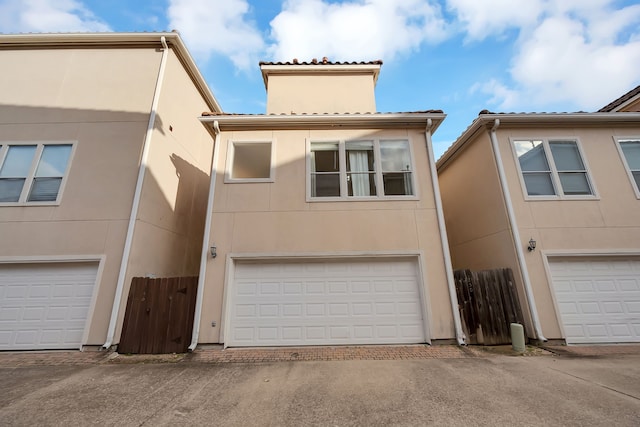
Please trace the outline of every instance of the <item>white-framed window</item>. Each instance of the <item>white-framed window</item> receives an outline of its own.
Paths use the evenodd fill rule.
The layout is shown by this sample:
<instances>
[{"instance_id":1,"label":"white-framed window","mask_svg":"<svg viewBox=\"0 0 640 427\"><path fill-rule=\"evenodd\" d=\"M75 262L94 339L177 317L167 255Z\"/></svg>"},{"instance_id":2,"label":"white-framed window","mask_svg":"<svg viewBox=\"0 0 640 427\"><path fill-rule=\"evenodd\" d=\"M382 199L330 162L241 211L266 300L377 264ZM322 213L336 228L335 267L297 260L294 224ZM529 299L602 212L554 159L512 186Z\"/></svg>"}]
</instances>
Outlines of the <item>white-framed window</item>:
<instances>
[{"instance_id":1,"label":"white-framed window","mask_svg":"<svg viewBox=\"0 0 640 427\"><path fill-rule=\"evenodd\" d=\"M275 144L271 141L236 141L230 140L228 144L227 157L227 164L225 176L225 182L231 183L236 182L273 182L274 178L274 171L273 164Z\"/></svg>"},{"instance_id":2,"label":"white-framed window","mask_svg":"<svg viewBox=\"0 0 640 427\"><path fill-rule=\"evenodd\" d=\"M50 142L16 143L12 142L0 145L0 204L55 204L59 202L60 197L68 171L74 145L73 143Z\"/></svg>"},{"instance_id":3,"label":"white-framed window","mask_svg":"<svg viewBox=\"0 0 640 427\"><path fill-rule=\"evenodd\" d=\"M582 198L595 196L594 188L577 139L557 138L559 139L513 139L512 144L517 160L524 191L529 198Z\"/></svg>"},{"instance_id":4,"label":"white-framed window","mask_svg":"<svg viewBox=\"0 0 640 427\"><path fill-rule=\"evenodd\" d=\"M622 159L630 179L633 185L637 197L640 198L640 138L621 138L617 140L618 148L621 154Z\"/></svg>"},{"instance_id":5,"label":"white-framed window","mask_svg":"<svg viewBox=\"0 0 640 427\"><path fill-rule=\"evenodd\" d=\"M415 198L414 169L410 142L406 139L365 139L361 140L342 140L326 141L307 140L308 159L307 164L307 192L309 200L374 200L382 198Z\"/></svg>"}]
</instances>

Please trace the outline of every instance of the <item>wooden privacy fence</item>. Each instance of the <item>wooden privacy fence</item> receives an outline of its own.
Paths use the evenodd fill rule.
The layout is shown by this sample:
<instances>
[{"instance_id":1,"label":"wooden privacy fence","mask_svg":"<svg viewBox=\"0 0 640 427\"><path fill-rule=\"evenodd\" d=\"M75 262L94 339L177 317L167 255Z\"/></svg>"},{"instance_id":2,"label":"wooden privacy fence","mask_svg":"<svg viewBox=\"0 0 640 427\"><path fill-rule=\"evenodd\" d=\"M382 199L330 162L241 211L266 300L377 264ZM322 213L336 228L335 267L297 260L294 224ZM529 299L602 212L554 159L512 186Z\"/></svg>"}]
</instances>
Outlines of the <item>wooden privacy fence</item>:
<instances>
[{"instance_id":1,"label":"wooden privacy fence","mask_svg":"<svg viewBox=\"0 0 640 427\"><path fill-rule=\"evenodd\" d=\"M198 277L150 278L137 277L133 278L129 293L121 338L118 348L118 353L143 354L153 354L182 353L187 351L191 340L197 289Z\"/></svg>"},{"instance_id":2,"label":"wooden privacy fence","mask_svg":"<svg viewBox=\"0 0 640 427\"><path fill-rule=\"evenodd\" d=\"M524 326L523 314L520 306L512 269L496 269L476 272L468 270L455 270L454 275L460 312L464 327L470 344L498 345L511 343L510 328L510 323L519 323Z\"/></svg>"}]
</instances>

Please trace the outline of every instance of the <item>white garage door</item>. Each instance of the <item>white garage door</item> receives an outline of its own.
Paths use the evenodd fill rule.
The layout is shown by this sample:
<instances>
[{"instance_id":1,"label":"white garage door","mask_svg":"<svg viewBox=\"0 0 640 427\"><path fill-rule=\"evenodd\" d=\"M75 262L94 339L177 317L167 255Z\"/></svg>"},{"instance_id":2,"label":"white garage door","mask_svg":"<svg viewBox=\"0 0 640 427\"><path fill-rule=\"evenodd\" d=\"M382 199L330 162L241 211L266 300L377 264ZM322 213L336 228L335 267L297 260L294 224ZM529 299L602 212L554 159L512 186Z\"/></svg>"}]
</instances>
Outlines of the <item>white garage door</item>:
<instances>
[{"instance_id":1,"label":"white garage door","mask_svg":"<svg viewBox=\"0 0 640 427\"><path fill-rule=\"evenodd\" d=\"M41 264L0 264L0 350L63 349L76 349L80 347L97 274L97 263L43 263Z\"/></svg>"},{"instance_id":2,"label":"white garage door","mask_svg":"<svg viewBox=\"0 0 640 427\"><path fill-rule=\"evenodd\" d=\"M380 260L256 263L236 263L234 282L231 286L231 294L228 335L225 339L227 346L253 346L415 343L425 342L419 283L416 260L395 260Z\"/></svg>"},{"instance_id":3,"label":"white garage door","mask_svg":"<svg viewBox=\"0 0 640 427\"><path fill-rule=\"evenodd\" d=\"M577 259L550 260L550 266L557 303L566 336L567 343L591 343L640 342L640 258L609 258Z\"/></svg>"}]
</instances>

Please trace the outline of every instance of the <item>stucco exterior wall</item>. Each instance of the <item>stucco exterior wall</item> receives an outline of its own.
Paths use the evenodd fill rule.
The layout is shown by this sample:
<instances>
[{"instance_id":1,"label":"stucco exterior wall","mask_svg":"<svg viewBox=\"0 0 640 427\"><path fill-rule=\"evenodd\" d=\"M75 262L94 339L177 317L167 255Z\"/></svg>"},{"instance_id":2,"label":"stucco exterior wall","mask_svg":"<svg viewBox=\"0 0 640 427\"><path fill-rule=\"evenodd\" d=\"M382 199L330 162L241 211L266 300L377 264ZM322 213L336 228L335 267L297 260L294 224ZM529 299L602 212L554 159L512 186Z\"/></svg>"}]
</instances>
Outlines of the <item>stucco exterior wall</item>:
<instances>
[{"instance_id":1,"label":"stucco exterior wall","mask_svg":"<svg viewBox=\"0 0 640 427\"><path fill-rule=\"evenodd\" d=\"M561 338L561 333L552 295L552 290L544 266L544 257L546 253L564 252L573 254L590 253L614 254L618 252L633 251L640 253L640 202L636 196L613 137L640 137L640 125L632 126L619 125L615 127L571 127L515 129L501 128L498 133L500 147L521 239L524 245L531 238L537 241L537 249L530 253L525 250L525 256L543 331L547 339ZM596 196L579 200L526 200L517 166L517 160L511 146L510 138L558 138L559 137L577 139L581 145L585 162L588 166L592 183L596 190Z\"/></svg>"},{"instance_id":2,"label":"stucco exterior wall","mask_svg":"<svg viewBox=\"0 0 640 427\"><path fill-rule=\"evenodd\" d=\"M165 277L198 275L210 178L211 161L213 150L213 139L198 119L199 114L210 109L194 85L174 52L170 49L161 89L155 126L152 135L147 168L143 186L132 246L119 313L116 342L123 322L129 288L133 277L142 276Z\"/></svg>"},{"instance_id":3,"label":"stucco exterior wall","mask_svg":"<svg viewBox=\"0 0 640 427\"><path fill-rule=\"evenodd\" d=\"M640 112L640 99L637 99L620 109L619 111L628 112Z\"/></svg>"},{"instance_id":4,"label":"stucco exterior wall","mask_svg":"<svg viewBox=\"0 0 640 427\"><path fill-rule=\"evenodd\" d=\"M455 336L431 183L424 134L421 130L377 130L344 131L334 130L242 132L222 132L220 139L220 153L210 244L217 246L218 258L208 258L199 343L219 343L227 259L230 254L251 254L292 256L322 254L350 254L383 252L399 254L421 252L425 264L423 281L427 292L430 333L432 339L451 339ZM411 142L415 165L416 200L401 200L318 202L306 202L306 137L314 140L367 138L408 138ZM267 140L275 143L275 180L271 183L224 183L224 173L229 140ZM211 321L216 321L216 327L211 326Z\"/></svg>"},{"instance_id":5,"label":"stucco exterior wall","mask_svg":"<svg viewBox=\"0 0 640 427\"><path fill-rule=\"evenodd\" d=\"M487 131L480 131L474 137L474 141L466 146L445 165L440 167L438 175L450 249L454 269L469 269L475 271L500 268L512 268L516 282L520 304L525 318L525 325L528 331L533 330L521 273L514 247L514 243L490 138Z\"/></svg>"},{"instance_id":6,"label":"stucco exterior wall","mask_svg":"<svg viewBox=\"0 0 640 427\"><path fill-rule=\"evenodd\" d=\"M132 201L139 160L160 57L153 49L56 49L52 50L32 50L0 51L0 65L4 71L0 83L0 144L16 141L71 141L76 144L61 202L56 206L0 206L0 258L8 259L88 256L104 256L105 264L96 292L98 301L107 301L97 305L90 320L89 344L103 344L105 339Z\"/></svg>"},{"instance_id":7,"label":"stucco exterior wall","mask_svg":"<svg viewBox=\"0 0 640 427\"><path fill-rule=\"evenodd\" d=\"M470 269L474 270L506 267L515 262L514 257L510 255L513 251L513 242L509 230L509 223L488 132L481 132L473 143L469 145L444 167L439 170L439 181L453 265L455 269Z\"/></svg>"},{"instance_id":8,"label":"stucco exterior wall","mask_svg":"<svg viewBox=\"0 0 640 427\"><path fill-rule=\"evenodd\" d=\"M268 80L267 97L267 114L316 113L358 113L376 112L376 107L374 93L374 79L371 73L356 74L337 75L333 74L327 75L316 74L296 75L270 75Z\"/></svg>"}]
</instances>

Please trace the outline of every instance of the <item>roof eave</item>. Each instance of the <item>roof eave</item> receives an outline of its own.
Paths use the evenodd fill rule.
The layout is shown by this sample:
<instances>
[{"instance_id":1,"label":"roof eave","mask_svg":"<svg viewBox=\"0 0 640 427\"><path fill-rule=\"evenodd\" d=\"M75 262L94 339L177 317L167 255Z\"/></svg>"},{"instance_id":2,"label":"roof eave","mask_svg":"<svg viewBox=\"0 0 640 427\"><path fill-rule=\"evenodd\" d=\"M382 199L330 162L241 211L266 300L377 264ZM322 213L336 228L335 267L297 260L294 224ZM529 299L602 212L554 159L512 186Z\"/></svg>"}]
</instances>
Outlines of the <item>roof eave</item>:
<instances>
[{"instance_id":1,"label":"roof eave","mask_svg":"<svg viewBox=\"0 0 640 427\"><path fill-rule=\"evenodd\" d=\"M307 74L322 73L326 74L345 73L353 73L357 72L362 73L371 73L373 77L374 87L377 83L382 63L365 63L363 64L285 64L281 65L273 64L261 64L260 67L265 88L268 88L268 75Z\"/></svg>"},{"instance_id":2,"label":"roof eave","mask_svg":"<svg viewBox=\"0 0 640 427\"><path fill-rule=\"evenodd\" d=\"M432 120L432 132L435 132L446 116L444 113L391 113L387 114L341 114L301 115L297 116L281 115L239 116L215 115L203 116L198 119L209 129L216 121L222 131L246 130L285 130L308 129L325 129L329 128L342 129L355 129L364 128L373 129L406 128L417 128L426 129L428 119Z\"/></svg>"},{"instance_id":3,"label":"roof eave","mask_svg":"<svg viewBox=\"0 0 640 427\"><path fill-rule=\"evenodd\" d=\"M456 140L438 160L436 164L438 170L444 168L450 159L463 149L473 138L478 132L489 127L494 125L496 119L499 120L500 127L507 125L512 127L536 125L558 126L559 125L575 123L584 126L596 126L608 123L612 124L637 123L640 127L640 113L625 112L615 113L608 112L602 113L598 112L596 113L542 113L504 114L496 113L479 115L472 123Z\"/></svg>"},{"instance_id":4,"label":"roof eave","mask_svg":"<svg viewBox=\"0 0 640 427\"><path fill-rule=\"evenodd\" d=\"M633 103L640 99L640 85L633 89L601 108L598 112L618 112Z\"/></svg>"}]
</instances>

